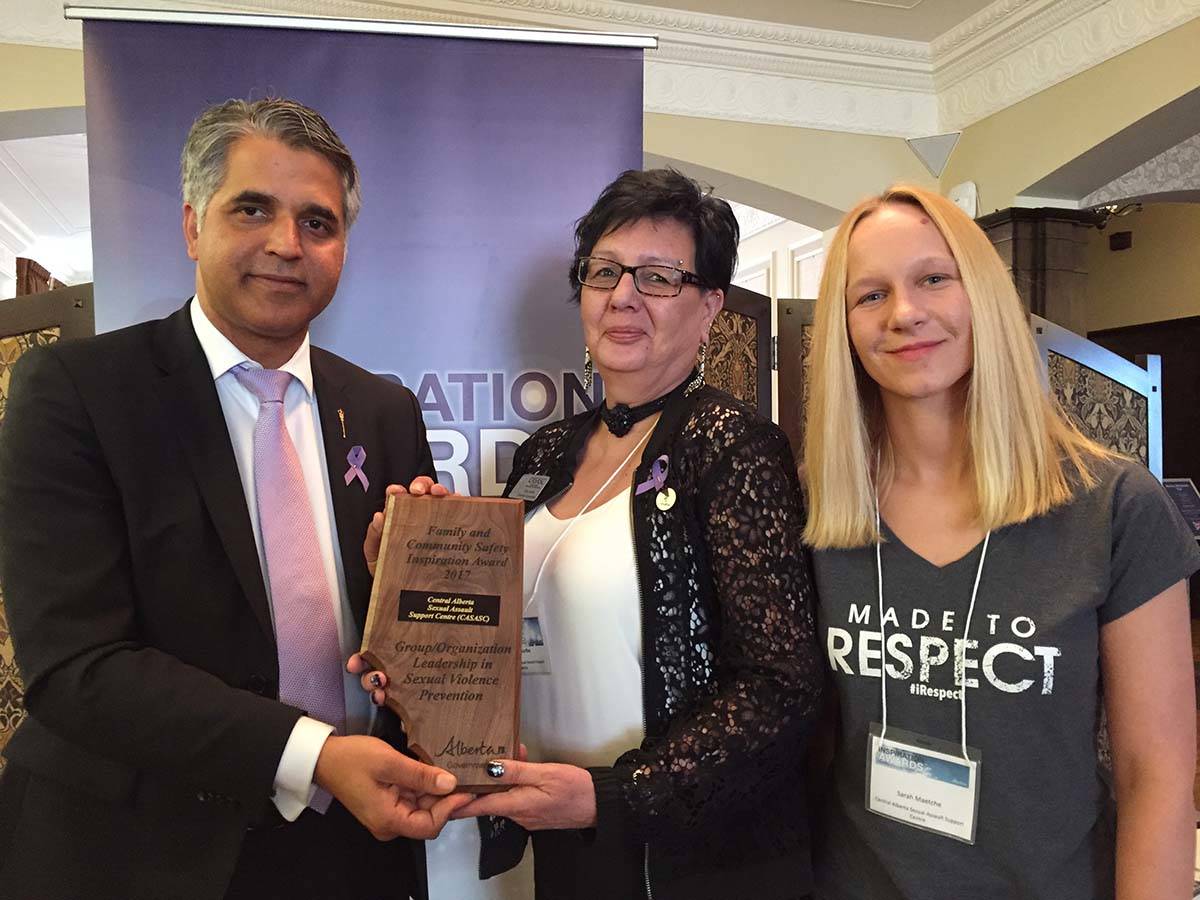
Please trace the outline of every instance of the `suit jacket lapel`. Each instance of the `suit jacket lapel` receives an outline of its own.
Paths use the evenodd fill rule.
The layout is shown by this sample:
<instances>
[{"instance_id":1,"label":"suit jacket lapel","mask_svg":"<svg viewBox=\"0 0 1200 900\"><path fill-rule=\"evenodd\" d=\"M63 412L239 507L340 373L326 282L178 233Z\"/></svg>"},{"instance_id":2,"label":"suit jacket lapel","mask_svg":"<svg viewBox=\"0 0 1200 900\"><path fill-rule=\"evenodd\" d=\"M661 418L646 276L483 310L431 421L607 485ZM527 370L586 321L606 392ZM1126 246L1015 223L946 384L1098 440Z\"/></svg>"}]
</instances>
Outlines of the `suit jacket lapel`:
<instances>
[{"instance_id":1,"label":"suit jacket lapel","mask_svg":"<svg viewBox=\"0 0 1200 900\"><path fill-rule=\"evenodd\" d=\"M189 310L186 306L162 322L155 340L156 363L164 374L156 386L167 420L172 423L191 466L202 496L225 550L248 600L266 635L274 644L274 632L259 558L237 464L209 365L192 327Z\"/></svg>"},{"instance_id":2,"label":"suit jacket lapel","mask_svg":"<svg viewBox=\"0 0 1200 900\"><path fill-rule=\"evenodd\" d=\"M350 607L359 629L364 625L371 587L371 580L365 564L362 547L367 525L376 507L375 493L382 487L372 483L368 492L356 478L347 484L345 476L350 466L347 457L354 446L362 447L368 455L363 468L369 479L372 468L372 449L370 435L364 432L364 424L368 421L364 410L356 404L332 367L327 365L320 349L313 348L311 358L315 393L317 399L336 529Z\"/></svg>"}]
</instances>

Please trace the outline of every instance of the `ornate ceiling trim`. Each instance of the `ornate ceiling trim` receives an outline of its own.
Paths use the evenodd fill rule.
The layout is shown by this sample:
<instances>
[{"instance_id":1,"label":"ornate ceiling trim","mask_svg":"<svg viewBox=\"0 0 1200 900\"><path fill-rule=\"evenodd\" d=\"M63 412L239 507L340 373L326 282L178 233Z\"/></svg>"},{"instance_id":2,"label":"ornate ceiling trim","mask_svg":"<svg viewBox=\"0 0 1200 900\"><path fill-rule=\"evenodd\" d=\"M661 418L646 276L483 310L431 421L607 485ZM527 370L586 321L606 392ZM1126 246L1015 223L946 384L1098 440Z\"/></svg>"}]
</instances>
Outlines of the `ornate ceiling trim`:
<instances>
[{"instance_id":1,"label":"ornate ceiling trim","mask_svg":"<svg viewBox=\"0 0 1200 900\"><path fill-rule=\"evenodd\" d=\"M1200 0L998 0L930 43L775 24L727 16L711 16L613 0L226 0L137 0L140 8L253 11L342 17L651 32L660 36L660 50L647 53L647 111L905 137L958 130L1200 15ZM47 16L44 5L33 3L0 24L0 41L79 47L79 24ZM109 0L91 0L96 5L123 5Z\"/></svg>"},{"instance_id":2,"label":"ornate ceiling trim","mask_svg":"<svg viewBox=\"0 0 1200 900\"><path fill-rule=\"evenodd\" d=\"M1141 197L1180 192L1200 192L1200 133L1154 157L1081 199L1080 206L1084 208Z\"/></svg>"},{"instance_id":3,"label":"ornate ceiling trim","mask_svg":"<svg viewBox=\"0 0 1200 900\"><path fill-rule=\"evenodd\" d=\"M937 132L936 100L932 94L841 84L817 80L698 66L680 62L647 62L643 108L648 112L889 136L917 136Z\"/></svg>"},{"instance_id":4,"label":"ornate ceiling trim","mask_svg":"<svg viewBox=\"0 0 1200 900\"><path fill-rule=\"evenodd\" d=\"M945 64L939 56L935 74L941 127L957 131L1168 31L1200 15L1200 0L1157 0L1153 4L1135 0L1057 0L1005 30L1002 24L995 25L990 39ZM1017 0L999 0L1003 3L1017 3Z\"/></svg>"},{"instance_id":5,"label":"ornate ceiling trim","mask_svg":"<svg viewBox=\"0 0 1200 900\"><path fill-rule=\"evenodd\" d=\"M755 208L745 204L729 201L731 207L738 222L741 240L744 241L774 226L787 221L784 217Z\"/></svg>"}]
</instances>

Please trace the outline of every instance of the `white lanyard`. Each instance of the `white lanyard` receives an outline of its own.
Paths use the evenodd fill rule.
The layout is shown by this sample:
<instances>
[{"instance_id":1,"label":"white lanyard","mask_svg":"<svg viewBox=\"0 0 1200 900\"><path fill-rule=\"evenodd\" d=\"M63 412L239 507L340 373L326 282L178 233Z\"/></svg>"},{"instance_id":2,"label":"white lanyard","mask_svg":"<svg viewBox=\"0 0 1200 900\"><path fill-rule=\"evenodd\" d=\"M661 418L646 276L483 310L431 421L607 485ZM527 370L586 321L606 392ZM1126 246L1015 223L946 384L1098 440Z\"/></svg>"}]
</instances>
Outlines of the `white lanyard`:
<instances>
[{"instance_id":1,"label":"white lanyard","mask_svg":"<svg viewBox=\"0 0 1200 900\"><path fill-rule=\"evenodd\" d=\"M875 522L877 532L880 536L876 543L876 552L881 648L881 677L882 729L880 736L881 743L887 735L887 698L886 693L887 663L887 649L884 618L883 581L881 553L882 539L878 492L875 492ZM963 636L962 654L965 661L970 626L991 532L990 529L985 536L967 613ZM961 732L962 759L969 761L967 749L966 700L966 670L964 665L960 671Z\"/></svg>"},{"instance_id":2,"label":"white lanyard","mask_svg":"<svg viewBox=\"0 0 1200 900\"><path fill-rule=\"evenodd\" d=\"M551 557L560 544L579 519L608 487L629 462L646 441L654 429L650 428L632 449L626 457L585 504L581 510L574 516L552 544L545 556L540 566L528 600L523 609L523 614L528 612L536 595L542 576Z\"/></svg>"}]
</instances>

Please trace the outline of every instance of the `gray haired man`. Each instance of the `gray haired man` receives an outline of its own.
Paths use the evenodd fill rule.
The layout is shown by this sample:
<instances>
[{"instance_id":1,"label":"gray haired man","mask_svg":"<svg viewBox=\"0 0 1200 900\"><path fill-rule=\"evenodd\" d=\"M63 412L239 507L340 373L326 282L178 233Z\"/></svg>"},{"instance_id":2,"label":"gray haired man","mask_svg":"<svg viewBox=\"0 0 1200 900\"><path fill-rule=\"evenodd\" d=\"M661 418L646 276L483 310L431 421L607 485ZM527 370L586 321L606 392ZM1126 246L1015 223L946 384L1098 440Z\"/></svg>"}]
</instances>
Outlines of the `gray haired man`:
<instances>
[{"instance_id":1,"label":"gray haired man","mask_svg":"<svg viewBox=\"0 0 1200 900\"><path fill-rule=\"evenodd\" d=\"M424 897L424 863L418 838L433 837L461 802L451 775L403 756L399 729L386 740L368 735L369 700L342 665L360 639L370 587L361 541L387 485L433 474L432 458L413 394L308 343L308 325L332 301L345 257L347 234L361 204L359 175L346 147L318 113L290 100L251 102L232 100L205 110L192 126L182 155L183 233L196 273L194 297L169 318L31 352L17 365L0 446L0 569L29 715L8 746L0 791L0 891L11 897L65 898ZM349 458L357 459L365 478L342 479Z\"/></svg>"}]
</instances>

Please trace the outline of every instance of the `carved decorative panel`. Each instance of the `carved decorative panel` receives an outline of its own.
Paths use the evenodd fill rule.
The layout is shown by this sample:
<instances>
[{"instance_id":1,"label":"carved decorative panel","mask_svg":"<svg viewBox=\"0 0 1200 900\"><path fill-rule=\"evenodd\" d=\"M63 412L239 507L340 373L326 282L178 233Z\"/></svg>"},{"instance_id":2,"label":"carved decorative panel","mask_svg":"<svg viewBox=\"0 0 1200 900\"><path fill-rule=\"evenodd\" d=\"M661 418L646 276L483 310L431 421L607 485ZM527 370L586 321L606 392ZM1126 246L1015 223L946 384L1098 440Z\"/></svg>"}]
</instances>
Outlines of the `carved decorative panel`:
<instances>
[{"instance_id":1,"label":"carved decorative panel","mask_svg":"<svg viewBox=\"0 0 1200 900\"><path fill-rule=\"evenodd\" d=\"M780 299L778 303L778 421L788 438L797 462L801 461L804 439L804 426L808 408L813 342L813 317L816 301L809 299Z\"/></svg>"},{"instance_id":2,"label":"carved decorative panel","mask_svg":"<svg viewBox=\"0 0 1200 900\"><path fill-rule=\"evenodd\" d=\"M807 412L810 389L811 361L814 329L812 325L806 325L802 327L800 349L801 373L800 408L799 413L800 419L801 435L807 419ZM803 444L793 448L798 457L803 453Z\"/></svg>"},{"instance_id":3,"label":"carved decorative panel","mask_svg":"<svg viewBox=\"0 0 1200 900\"><path fill-rule=\"evenodd\" d=\"M1050 385L1059 402L1086 434L1106 447L1129 456L1146 464L1149 458L1148 443L1148 405L1145 397L1123 384L1054 351L1048 352L1048 376Z\"/></svg>"},{"instance_id":4,"label":"carved decorative panel","mask_svg":"<svg viewBox=\"0 0 1200 900\"><path fill-rule=\"evenodd\" d=\"M12 367L24 352L34 346L52 344L60 338L60 328L53 327L0 338L0 421L2 421L5 413Z\"/></svg>"},{"instance_id":5,"label":"carved decorative panel","mask_svg":"<svg viewBox=\"0 0 1200 900\"><path fill-rule=\"evenodd\" d=\"M4 749L13 733L24 717L25 711L22 702L23 689L14 656L13 645L10 634L1 596L0 597L0 752ZM4 759L0 756L0 771L4 766Z\"/></svg>"},{"instance_id":6,"label":"carved decorative panel","mask_svg":"<svg viewBox=\"0 0 1200 900\"><path fill-rule=\"evenodd\" d=\"M22 703L22 685L15 661L12 641L4 609L2 585L0 587L0 752L4 748L13 732L24 717L25 713ZM0 338L0 423L4 418L12 368L21 355L32 347L54 343L60 336L60 328L52 327ZM5 764L0 756L0 769Z\"/></svg>"},{"instance_id":7,"label":"carved decorative panel","mask_svg":"<svg viewBox=\"0 0 1200 900\"><path fill-rule=\"evenodd\" d=\"M705 382L756 407L758 400L758 323L750 316L724 309L718 316L712 327L708 346Z\"/></svg>"}]
</instances>

